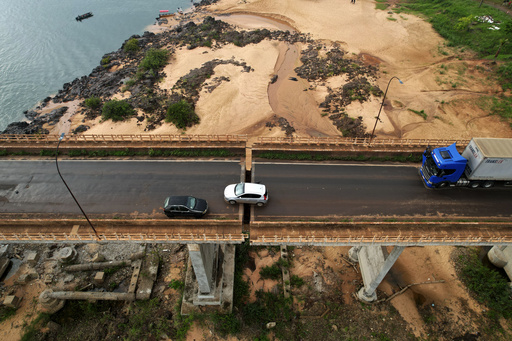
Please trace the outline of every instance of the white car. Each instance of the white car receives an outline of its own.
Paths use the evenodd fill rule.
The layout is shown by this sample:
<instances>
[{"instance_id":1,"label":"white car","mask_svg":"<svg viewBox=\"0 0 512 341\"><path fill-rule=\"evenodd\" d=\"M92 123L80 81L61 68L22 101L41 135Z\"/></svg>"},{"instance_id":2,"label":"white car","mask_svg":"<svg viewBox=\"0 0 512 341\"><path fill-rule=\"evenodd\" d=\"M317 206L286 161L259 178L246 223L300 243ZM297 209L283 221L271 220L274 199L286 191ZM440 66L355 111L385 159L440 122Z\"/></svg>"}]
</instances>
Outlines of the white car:
<instances>
[{"instance_id":1,"label":"white car","mask_svg":"<svg viewBox=\"0 0 512 341\"><path fill-rule=\"evenodd\" d=\"M241 183L228 185L224 191L224 200L229 203L233 205L239 203L255 204L258 206L262 206L266 204L268 200L268 195L267 190L265 185L257 183L247 183L243 182Z\"/></svg>"}]
</instances>

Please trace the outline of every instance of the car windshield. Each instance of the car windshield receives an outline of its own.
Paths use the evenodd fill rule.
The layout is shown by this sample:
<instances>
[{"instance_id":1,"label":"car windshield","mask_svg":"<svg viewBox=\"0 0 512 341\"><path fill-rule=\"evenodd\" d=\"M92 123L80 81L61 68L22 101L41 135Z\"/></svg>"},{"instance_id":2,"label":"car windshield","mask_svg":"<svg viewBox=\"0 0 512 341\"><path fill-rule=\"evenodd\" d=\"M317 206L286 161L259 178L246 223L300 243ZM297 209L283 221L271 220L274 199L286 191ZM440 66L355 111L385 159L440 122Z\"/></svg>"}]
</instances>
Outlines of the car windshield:
<instances>
[{"instance_id":1,"label":"car windshield","mask_svg":"<svg viewBox=\"0 0 512 341\"><path fill-rule=\"evenodd\" d=\"M188 207L191 209L193 209L195 207L196 203L196 198L192 197L188 197L187 206Z\"/></svg>"},{"instance_id":2,"label":"car windshield","mask_svg":"<svg viewBox=\"0 0 512 341\"><path fill-rule=\"evenodd\" d=\"M239 196L244 193L244 183L240 183L235 186L235 195L238 196Z\"/></svg>"}]
</instances>

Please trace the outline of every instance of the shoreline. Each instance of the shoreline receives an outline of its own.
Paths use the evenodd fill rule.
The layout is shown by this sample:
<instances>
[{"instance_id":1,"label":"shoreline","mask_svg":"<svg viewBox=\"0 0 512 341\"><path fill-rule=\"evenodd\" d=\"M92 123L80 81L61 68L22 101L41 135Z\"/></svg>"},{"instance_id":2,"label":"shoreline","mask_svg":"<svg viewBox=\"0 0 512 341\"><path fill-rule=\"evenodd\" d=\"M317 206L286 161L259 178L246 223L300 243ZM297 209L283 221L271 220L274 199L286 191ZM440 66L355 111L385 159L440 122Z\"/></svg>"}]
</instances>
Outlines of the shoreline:
<instances>
[{"instance_id":1,"label":"shoreline","mask_svg":"<svg viewBox=\"0 0 512 341\"><path fill-rule=\"evenodd\" d=\"M216 40L213 47L192 47L169 42L164 46L172 52L169 62L160 75L162 79L153 88L159 93L172 93L177 83L213 60L224 60L224 64L213 66L211 79L206 78L198 85L197 94L190 98L202 123L181 130L167 123L148 125L148 120L163 119L163 110L158 115L137 109L137 117L121 122L101 121L96 114L96 119L87 118L82 107L75 105L69 126L70 131L83 124L90 134L126 134L139 133L162 134L197 134L240 133L255 136L362 136L370 133L382 100L382 93L359 93L359 79L368 78L369 88L385 89L392 76L400 77L406 85L391 84L375 135L387 138L434 138L465 139L478 136L512 137L510 129L502 127L498 118L489 116L481 109L469 103L476 96L469 93L490 91L490 87L468 79L466 89L448 89L442 84L434 84L433 79L439 66L450 62L456 67L457 61L447 61L446 57L435 52L442 40L429 24L412 15L402 15L394 21L387 20L387 12L376 10L372 2L362 0L355 6L330 0L325 5L309 8L297 5L290 11L286 5L290 0L275 5L262 0L240 3L235 0L222 0L207 6L196 6L162 25L147 25L147 29L157 31L157 38L144 34L139 40L159 41L165 36L177 36L176 29L186 29L193 21L197 27L206 17L211 16L231 24L240 32L272 31L294 28L304 36L302 43L280 42L275 33L256 43L240 46ZM335 52L361 67L375 67L377 72L369 78L364 72L354 77L341 74L314 76L296 75L299 67L321 68L321 63L333 63L326 58ZM295 60L289 62L287 75L280 73L279 64L285 53L293 49L297 50ZM117 89L102 97L105 101L112 98L134 101L134 95L129 91L121 92ZM127 67L120 58L117 64L106 64L112 76ZM73 82L64 84L63 91L82 91ZM330 20L343 12L343 19L337 27L329 25ZM353 85L359 94L352 100L346 93ZM481 61L464 62L476 69L485 64ZM104 56L119 57L123 47ZM98 65L87 78L93 79L100 70ZM237 64L250 66L250 72L244 72ZM428 118L423 118L413 112L423 110ZM59 129L47 126L48 132L54 134ZM40 114L47 114L49 106L41 109ZM277 80L280 88L275 91L273 82ZM315 64L305 65L305 61L315 60ZM312 43L317 50L307 50ZM302 60L304 53L309 53L308 59ZM466 101L464 107L457 101Z\"/></svg>"}]
</instances>

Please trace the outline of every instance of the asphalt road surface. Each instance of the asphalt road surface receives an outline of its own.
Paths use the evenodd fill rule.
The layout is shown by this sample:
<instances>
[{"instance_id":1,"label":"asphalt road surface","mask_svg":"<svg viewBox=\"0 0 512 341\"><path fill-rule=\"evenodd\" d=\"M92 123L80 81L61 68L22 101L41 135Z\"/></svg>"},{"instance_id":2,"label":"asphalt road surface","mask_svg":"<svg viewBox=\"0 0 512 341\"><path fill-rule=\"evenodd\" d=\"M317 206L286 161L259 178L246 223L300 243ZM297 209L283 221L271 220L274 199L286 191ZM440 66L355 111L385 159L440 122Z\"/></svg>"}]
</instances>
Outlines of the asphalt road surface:
<instances>
[{"instance_id":1,"label":"asphalt road surface","mask_svg":"<svg viewBox=\"0 0 512 341\"><path fill-rule=\"evenodd\" d=\"M225 203L223 199L223 189L228 184L240 181L241 168L239 162L183 162L161 161L71 161L63 160L58 162L61 174L86 214L120 214L135 213L152 214L158 218L165 218L162 209L165 198L171 195L191 195L206 199L210 207L210 212L224 214L237 214L238 208ZM82 214L58 175L55 161L0 161L0 213L28 212L34 213Z\"/></svg>"},{"instance_id":2,"label":"asphalt road surface","mask_svg":"<svg viewBox=\"0 0 512 341\"><path fill-rule=\"evenodd\" d=\"M253 178L267 185L270 199L267 207L254 207L255 218L269 220L286 217L359 216L415 216L510 217L512 213L512 188L473 189L463 188L453 188L438 190L425 189L415 167L409 166L372 165L280 163L255 163L253 167ZM172 195L191 195L207 199L212 216L219 214L236 218L238 214L238 205L229 205L223 201L223 190L226 185L240 181L241 173L240 161L125 161L61 160L59 164L62 175L87 214L148 214L156 218L165 218L161 210L165 197ZM54 161L0 161L0 213L44 213L81 214L58 175Z\"/></svg>"},{"instance_id":3,"label":"asphalt road surface","mask_svg":"<svg viewBox=\"0 0 512 341\"><path fill-rule=\"evenodd\" d=\"M428 189L423 185L416 167L397 165L362 165L314 163L310 164L286 163L281 164L257 163L253 169L256 179L268 186L269 196L268 206L261 208L255 208L256 217L264 218L282 216L427 216L483 216L488 217L503 216L510 217L512 213L512 188L473 189L465 188L451 188L436 190Z\"/></svg>"}]
</instances>

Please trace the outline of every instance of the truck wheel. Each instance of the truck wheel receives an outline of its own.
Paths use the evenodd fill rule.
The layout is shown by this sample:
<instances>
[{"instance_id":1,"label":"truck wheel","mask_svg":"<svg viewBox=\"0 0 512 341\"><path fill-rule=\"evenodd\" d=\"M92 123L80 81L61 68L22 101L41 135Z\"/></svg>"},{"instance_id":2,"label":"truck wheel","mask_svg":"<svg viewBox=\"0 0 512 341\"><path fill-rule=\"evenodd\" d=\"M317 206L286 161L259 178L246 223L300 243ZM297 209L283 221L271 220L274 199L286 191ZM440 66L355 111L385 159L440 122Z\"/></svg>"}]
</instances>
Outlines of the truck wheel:
<instances>
[{"instance_id":1,"label":"truck wheel","mask_svg":"<svg viewBox=\"0 0 512 341\"><path fill-rule=\"evenodd\" d=\"M472 182L471 182L469 186L472 188L476 188L480 187L480 182L476 181Z\"/></svg>"},{"instance_id":2,"label":"truck wheel","mask_svg":"<svg viewBox=\"0 0 512 341\"><path fill-rule=\"evenodd\" d=\"M261 202L258 202L257 205L259 207L263 206L265 204Z\"/></svg>"},{"instance_id":3,"label":"truck wheel","mask_svg":"<svg viewBox=\"0 0 512 341\"><path fill-rule=\"evenodd\" d=\"M236 204L236 201L232 200L231 200L228 202L232 205Z\"/></svg>"},{"instance_id":4,"label":"truck wheel","mask_svg":"<svg viewBox=\"0 0 512 341\"><path fill-rule=\"evenodd\" d=\"M490 188L494 186L494 182L492 181L487 181L483 183L482 187L485 188Z\"/></svg>"}]
</instances>

